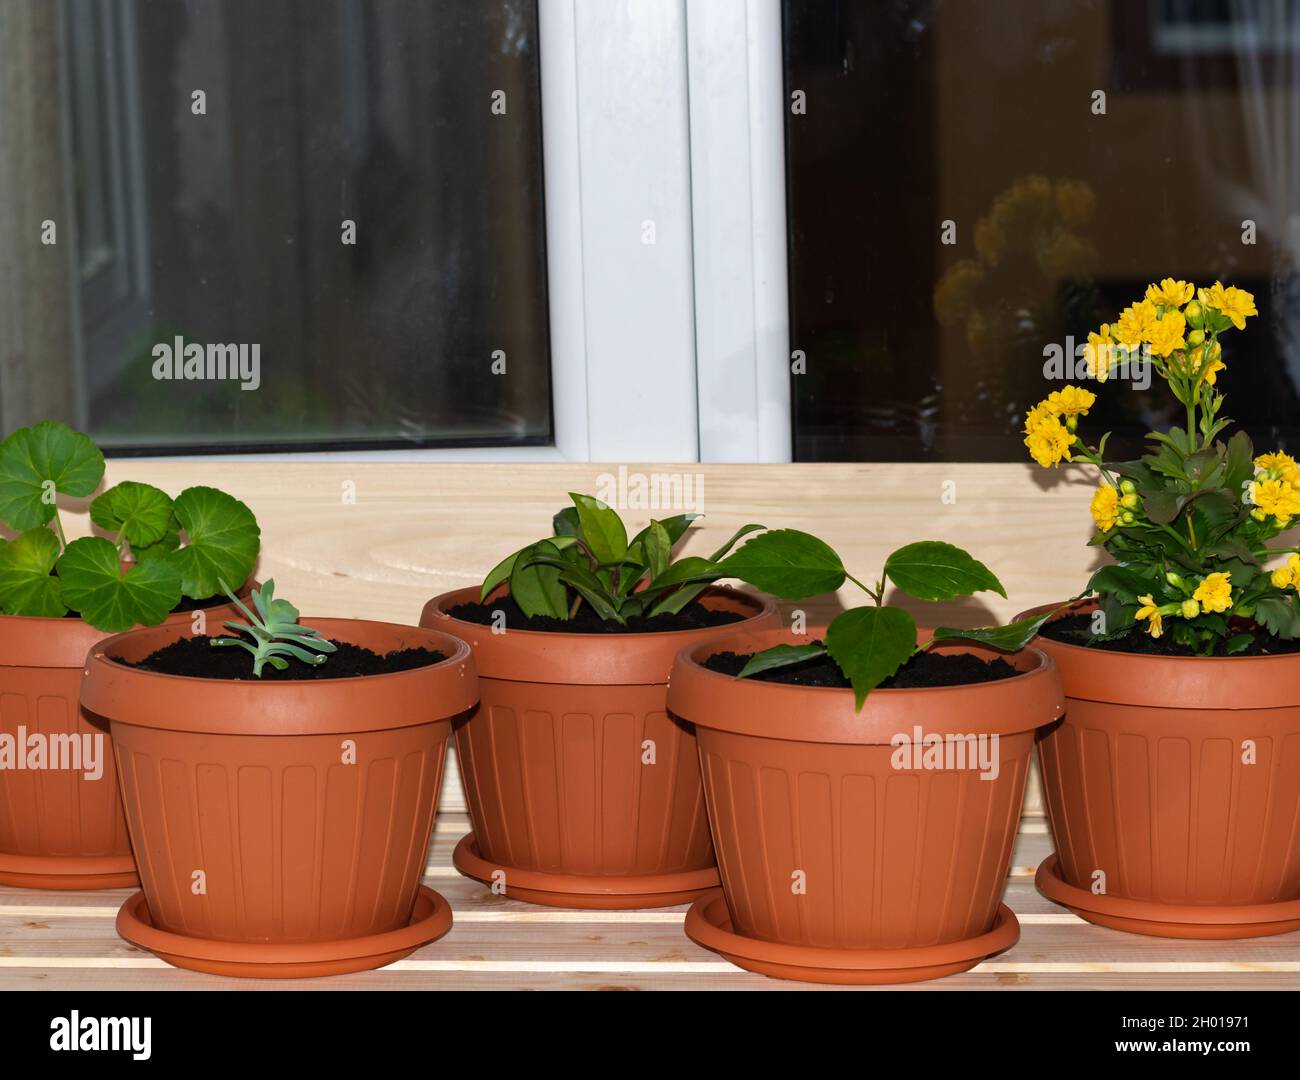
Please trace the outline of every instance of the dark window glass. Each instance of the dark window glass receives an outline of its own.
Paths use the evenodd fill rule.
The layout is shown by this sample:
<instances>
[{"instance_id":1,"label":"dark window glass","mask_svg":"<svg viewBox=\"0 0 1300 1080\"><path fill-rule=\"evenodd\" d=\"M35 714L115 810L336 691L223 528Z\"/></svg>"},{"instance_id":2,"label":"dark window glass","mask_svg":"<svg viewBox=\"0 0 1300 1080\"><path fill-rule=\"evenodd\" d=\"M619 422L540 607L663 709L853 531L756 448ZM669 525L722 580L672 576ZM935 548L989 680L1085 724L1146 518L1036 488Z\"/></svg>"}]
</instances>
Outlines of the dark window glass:
<instances>
[{"instance_id":1,"label":"dark window glass","mask_svg":"<svg viewBox=\"0 0 1300 1080\"><path fill-rule=\"evenodd\" d=\"M1295 444L1300 431L1300 283L1294 273L1300 235L1300 6L1283 0L998 0L879 0L871 3L783 0L786 91L805 91L807 113L787 117L791 344L808 355L808 374L793 378L796 458L804 460L1026 460L1020 432L1024 410L1061 383L1044 379L1045 349L1077 343L1166 275L1211 286L1217 278L1253 292L1261 317L1224 338L1229 413L1263 446ZM1110 384L1089 419L1090 430L1116 429L1118 453L1133 452L1153 425L1175 420L1168 395ZM956 244L943 244L943 222L954 222Z\"/></svg>"},{"instance_id":2,"label":"dark window glass","mask_svg":"<svg viewBox=\"0 0 1300 1080\"><path fill-rule=\"evenodd\" d=\"M552 442L545 264L536 0L448 3L413 0L71 0L65 6L63 115L70 149L65 185L75 221L77 296L64 305L79 339L72 359L33 355L28 370L5 371L5 379L65 380L75 405L67 411L107 447L125 451L525 444ZM205 375L236 356L210 347L227 345L259 347L260 386L246 391L239 380L159 380L156 370L179 341L204 348ZM35 420L6 411L7 425Z\"/></svg>"}]
</instances>

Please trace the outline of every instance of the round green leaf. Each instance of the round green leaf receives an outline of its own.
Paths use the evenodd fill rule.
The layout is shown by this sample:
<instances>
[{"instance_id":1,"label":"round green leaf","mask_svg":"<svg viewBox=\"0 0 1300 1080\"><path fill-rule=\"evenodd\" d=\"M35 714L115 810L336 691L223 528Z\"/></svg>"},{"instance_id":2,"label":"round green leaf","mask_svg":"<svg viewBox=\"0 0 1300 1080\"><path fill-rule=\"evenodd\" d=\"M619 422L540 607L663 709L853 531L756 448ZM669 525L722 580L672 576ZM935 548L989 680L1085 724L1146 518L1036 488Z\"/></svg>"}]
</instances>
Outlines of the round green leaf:
<instances>
[{"instance_id":1,"label":"round green leaf","mask_svg":"<svg viewBox=\"0 0 1300 1080\"><path fill-rule=\"evenodd\" d=\"M105 459L89 437L55 421L44 421L31 427L16 430L0 444L0 518L14 530L27 530L49 523L56 511L55 493L81 498L90 495L102 480Z\"/></svg>"},{"instance_id":2,"label":"round green leaf","mask_svg":"<svg viewBox=\"0 0 1300 1080\"><path fill-rule=\"evenodd\" d=\"M861 708L870 690L895 673L912 655L916 646L916 627L912 616L902 609L891 607L861 607L843 612L828 627L825 640L828 651L852 684L857 708Z\"/></svg>"},{"instance_id":3,"label":"round green leaf","mask_svg":"<svg viewBox=\"0 0 1300 1080\"><path fill-rule=\"evenodd\" d=\"M1005 597L1005 590L994 574L983 564L958 547L940 541L921 541L902 547L889 556L884 567L886 576L905 592L914 597L927 600L944 600L967 596L987 589Z\"/></svg>"},{"instance_id":4,"label":"round green leaf","mask_svg":"<svg viewBox=\"0 0 1300 1080\"><path fill-rule=\"evenodd\" d=\"M184 594L197 601L222 592L222 579L237 591L252 573L260 547L260 530L252 511L238 499L214 488L200 486L185 489L172 504L175 515L186 535L187 543L167 557L166 561L179 570Z\"/></svg>"},{"instance_id":5,"label":"round green leaf","mask_svg":"<svg viewBox=\"0 0 1300 1080\"><path fill-rule=\"evenodd\" d=\"M51 573L59 556L59 542L54 533L46 527L37 527L21 534L11 541L0 545L0 607L8 614L35 616L58 617L67 613L68 608L63 599L60 580Z\"/></svg>"},{"instance_id":6,"label":"round green leaf","mask_svg":"<svg viewBox=\"0 0 1300 1080\"><path fill-rule=\"evenodd\" d=\"M168 533L173 521L172 500L165 492L151 485L132 481L124 481L101 493L92 503L90 509L92 521L103 529L123 535L133 550L137 547L146 547L162 540Z\"/></svg>"},{"instance_id":7,"label":"round green leaf","mask_svg":"<svg viewBox=\"0 0 1300 1080\"><path fill-rule=\"evenodd\" d=\"M836 591L845 581L845 570L838 555L821 540L804 532L786 529L770 531L755 537L723 561L720 576L733 576L782 599L793 601Z\"/></svg>"},{"instance_id":8,"label":"round green leaf","mask_svg":"<svg viewBox=\"0 0 1300 1080\"><path fill-rule=\"evenodd\" d=\"M159 560L133 566L123 572L118 551L110 541L101 537L86 537L71 542L58 560L57 569L65 603L96 629L112 633L124 631L136 625L157 626L179 604L182 594L180 572L168 562Z\"/></svg>"}]
</instances>

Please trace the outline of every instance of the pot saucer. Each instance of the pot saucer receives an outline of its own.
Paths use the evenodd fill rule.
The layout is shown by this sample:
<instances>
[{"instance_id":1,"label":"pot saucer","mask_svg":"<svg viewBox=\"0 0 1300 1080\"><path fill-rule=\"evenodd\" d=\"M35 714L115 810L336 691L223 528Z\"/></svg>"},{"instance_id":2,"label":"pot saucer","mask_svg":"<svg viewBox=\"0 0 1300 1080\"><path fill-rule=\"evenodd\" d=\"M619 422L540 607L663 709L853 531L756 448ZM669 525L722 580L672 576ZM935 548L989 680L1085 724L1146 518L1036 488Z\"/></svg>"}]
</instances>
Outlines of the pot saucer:
<instances>
[{"instance_id":1,"label":"pot saucer","mask_svg":"<svg viewBox=\"0 0 1300 1080\"><path fill-rule=\"evenodd\" d=\"M152 952L174 966L218 975L257 978L301 978L341 974L378 968L405 957L419 947L447 934L452 925L452 912L445 898L425 885L418 890L410 923L396 930L349 939L299 943L250 943L212 940L168 932L154 927L143 892L132 893L117 914L116 927L118 934L132 944Z\"/></svg>"},{"instance_id":2,"label":"pot saucer","mask_svg":"<svg viewBox=\"0 0 1300 1080\"><path fill-rule=\"evenodd\" d=\"M453 853L453 863L460 873L489 885L494 884L494 874L504 875L504 892L511 898L540 905L586 909L634 909L669 906L691 902L708 890L718 886L717 868L655 875L576 875L516 869L486 860L479 851L473 832L461 838Z\"/></svg>"},{"instance_id":3,"label":"pot saucer","mask_svg":"<svg viewBox=\"0 0 1300 1080\"><path fill-rule=\"evenodd\" d=\"M746 937L735 933L721 888L705 894L693 904L686 915L685 932L695 942L718 953L741 968L777 978L847 985L889 984L934 979L968 970L989 956L1013 946L1021 934L1016 917L1005 904L1000 904L989 932L952 943L912 948L866 949L857 948L841 949L783 944Z\"/></svg>"},{"instance_id":4,"label":"pot saucer","mask_svg":"<svg viewBox=\"0 0 1300 1080\"><path fill-rule=\"evenodd\" d=\"M0 852L0 885L43 890L86 890L138 888L140 884L134 859L130 854L98 857L74 856L31 856Z\"/></svg>"},{"instance_id":5,"label":"pot saucer","mask_svg":"<svg viewBox=\"0 0 1300 1080\"><path fill-rule=\"evenodd\" d=\"M1212 905L1165 903L1094 894L1090 891L1069 884L1059 874L1057 853L1052 853L1038 866L1034 884L1043 895L1092 923L1127 932L1151 936L1208 940L1270 936L1300 929L1300 900L1251 905Z\"/></svg>"}]
</instances>

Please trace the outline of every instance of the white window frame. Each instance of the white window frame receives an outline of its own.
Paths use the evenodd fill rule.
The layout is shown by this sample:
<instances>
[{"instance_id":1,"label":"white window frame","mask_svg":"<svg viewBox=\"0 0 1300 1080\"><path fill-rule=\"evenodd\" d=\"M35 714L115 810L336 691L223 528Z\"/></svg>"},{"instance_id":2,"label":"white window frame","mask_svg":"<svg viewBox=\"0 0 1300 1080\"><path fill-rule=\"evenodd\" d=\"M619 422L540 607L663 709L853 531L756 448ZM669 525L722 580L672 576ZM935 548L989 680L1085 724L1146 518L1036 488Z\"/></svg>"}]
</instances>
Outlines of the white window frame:
<instances>
[{"instance_id":1,"label":"white window frame","mask_svg":"<svg viewBox=\"0 0 1300 1080\"><path fill-rule=\"evenodd\" d=\"M365 460L452 461L781 462L792 458L785 209L784 110L780 0L538 0L554 446L316 452L218 455L218 460L321 460L349 456Z\"/></svg>"}]
</instances>

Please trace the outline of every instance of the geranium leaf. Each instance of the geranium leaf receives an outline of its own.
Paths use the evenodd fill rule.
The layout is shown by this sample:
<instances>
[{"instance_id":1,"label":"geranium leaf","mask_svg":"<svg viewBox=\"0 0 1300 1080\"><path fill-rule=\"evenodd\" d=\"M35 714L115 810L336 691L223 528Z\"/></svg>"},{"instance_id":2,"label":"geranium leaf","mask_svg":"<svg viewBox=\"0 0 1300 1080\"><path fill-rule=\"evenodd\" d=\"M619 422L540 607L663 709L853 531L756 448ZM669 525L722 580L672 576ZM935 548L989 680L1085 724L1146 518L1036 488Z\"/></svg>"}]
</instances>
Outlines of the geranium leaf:
<instances>
[{"instance_id":1,"label":"geranium leaf","mask_svg":"<svg viewBox=\"0 0 1300 1080\"><path fill-rule=\"evenodd\" d=\"M206 599L222 591L221 581L225 580L237 591L252 573L260 547L260 530L252 511L239 500L217 489L201 486L184 489L174 502L175 515L186 536L187 543L165 559L179 571L184 594L195 600Z\"/></svg>"},{"instance_id":2,"label":"geranium leaf","mask_svg":"<svg viewBox=\"0 0 1300 1080\"><path fill-rule=\"evenodd\" d=\"M55 493L76 497L90 496L101 481L104 471L104 458L89 437L55 421L44 421L33 426L14 431L0 445L0 518L13 529L23 531L49 523L56 511Z\"/></svg>"},{"instance_id":3,"label":"geranium leaf","mask_svg":"<svg viewBox=\"0 0 1300 1080\"><path fill-rule=\"evenodd\" d=\"M12 541L0 545L0 607L8 614L33 616L58 617L67 614L68 608L62 597L62 591L59 579L51 573L59 556L59 541L50 529L38 526L19 535Z\"/></svg>"},{"instance_id":4,"label":"geranium leaf","mask_svg":"<svg viewBox=\"0 0 1300 1080\"><path fill-rule=\"evenodd\" d=\"M101 494L91 503L90 512L92 521L102 528L125 537L132 550L157 543L165 537L173 520L172 500L166 493L151 485L132 481L122 481Z\"/></svg>"},{"instance_id":5,"label":"geranium leaf","mask_svg":"<svg viewBox=\"0 0 1300 1080\"><path fill-rule=\"evenodd\" d=\"M85 537L71 542L58 560L56 568L65 603L96 629L111 633L121 632L137 625L151 626L161 623L180 602L182 591L180 571L167 560L156 560L122 569L118 549L103 537Z\"/></svg>"}]
</instances>

